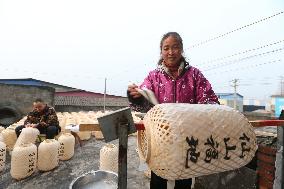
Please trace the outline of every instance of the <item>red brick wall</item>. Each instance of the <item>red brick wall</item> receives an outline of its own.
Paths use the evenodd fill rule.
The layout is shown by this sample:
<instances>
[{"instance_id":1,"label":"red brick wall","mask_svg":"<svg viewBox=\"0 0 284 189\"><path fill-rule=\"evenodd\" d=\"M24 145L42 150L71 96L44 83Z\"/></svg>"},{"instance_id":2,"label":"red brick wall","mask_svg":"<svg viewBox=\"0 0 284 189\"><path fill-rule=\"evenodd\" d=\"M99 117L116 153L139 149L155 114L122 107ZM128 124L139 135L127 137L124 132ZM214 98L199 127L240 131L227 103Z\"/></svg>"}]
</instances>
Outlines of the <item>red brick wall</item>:
<instances>
[{"instance_id":1,"label":"red brick wall","mask_svg":"<svg viewBox=\"0 0 284 189\"><path fill-rule=\"evenodd\" d=\"M275 176L275 168L276 154L277 150L273 147L261 145L258 146L257 159L257 171L258 183L259 189L272 189Z\"/></svg>"}]
</instances>

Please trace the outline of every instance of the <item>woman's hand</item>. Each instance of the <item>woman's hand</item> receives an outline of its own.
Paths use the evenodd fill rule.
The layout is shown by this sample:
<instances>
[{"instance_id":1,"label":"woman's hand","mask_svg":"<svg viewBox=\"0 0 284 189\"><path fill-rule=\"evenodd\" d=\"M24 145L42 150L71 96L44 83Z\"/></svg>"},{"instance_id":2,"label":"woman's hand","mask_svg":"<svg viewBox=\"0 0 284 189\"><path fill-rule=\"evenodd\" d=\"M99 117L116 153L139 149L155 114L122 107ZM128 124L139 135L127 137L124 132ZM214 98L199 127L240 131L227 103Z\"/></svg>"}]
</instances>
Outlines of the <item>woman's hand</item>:
<instances>
[{"instance_id":1,"label":"woman's hand","mask_svg":"<svg viewBox=\"0 0 284 189\"><path fill-rule=\"evenodd\" d=\"M130 84L129 86L128 84L128 89L129 93L132 98L137 98L141 97L141 95L137 90L138 86L135 84Z\"/></svg>"}]
</instances>

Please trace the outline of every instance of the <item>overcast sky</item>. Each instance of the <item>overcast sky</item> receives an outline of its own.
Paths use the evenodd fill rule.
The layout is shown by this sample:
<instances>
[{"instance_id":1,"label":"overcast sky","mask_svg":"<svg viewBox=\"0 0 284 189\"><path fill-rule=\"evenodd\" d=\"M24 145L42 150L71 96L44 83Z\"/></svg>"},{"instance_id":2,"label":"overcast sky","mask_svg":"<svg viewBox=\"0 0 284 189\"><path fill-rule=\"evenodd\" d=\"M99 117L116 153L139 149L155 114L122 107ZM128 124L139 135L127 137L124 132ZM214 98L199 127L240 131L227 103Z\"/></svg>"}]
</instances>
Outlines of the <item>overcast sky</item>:
<instances>
[{"instance_id":1,"label":"overcast sky","mask_svg":"<svg viewBox=\"0 0 284 189\"><path fill-rule=\"evenodd\" d=\"M159 44L161 36L168 31L175 31L180 33L184 40L185 55L192 65L200 69L211 83L215 92L232 92L233 88L229 86L229 81L235 78L239 79L238 92L248 98L255 98L262 99L279 92L280 76L284 76L284 49L284 13L267 20L244 28L198 46L194 45L262 19L278 13L284 11L284 0L278 0L220 0L210 1L174 0L170 1L162 0L141 1L111 0L98 1L78 0L51 0L47 1L35 0L21 0L17 1L9 0L0 0L0 78L33 78L96 92L103 92L104 86L104 78L107 77L107 92L111 94L124 95L129 82L141 83L150 70L155 68L159 55ZM276 42L280 43L243 53L242 52ZM229 56L238 53L234 56Z\"/></svg>"}]
</instances>

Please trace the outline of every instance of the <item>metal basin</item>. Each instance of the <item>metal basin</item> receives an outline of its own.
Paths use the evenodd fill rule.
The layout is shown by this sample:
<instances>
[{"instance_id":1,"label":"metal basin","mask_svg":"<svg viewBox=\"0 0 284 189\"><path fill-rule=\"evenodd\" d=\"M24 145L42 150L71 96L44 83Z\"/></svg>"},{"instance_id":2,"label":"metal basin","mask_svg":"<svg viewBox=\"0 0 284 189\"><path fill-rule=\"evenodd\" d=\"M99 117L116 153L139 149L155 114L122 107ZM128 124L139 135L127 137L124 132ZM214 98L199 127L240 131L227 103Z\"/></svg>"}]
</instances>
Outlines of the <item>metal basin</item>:
<instances>
[{"instance_id":1,"label":"metal basin","mask_svg":"<svg viewBox=\"0 0 284 189\"><path fill-rule=\"evenodd\" d=\"M112 172L104 171L98 170L100 171L95 171L89 172L73 180L69 187L69 189L117 189L118 182L118 178L117 174Z\"/></svg>"}]
</instances>

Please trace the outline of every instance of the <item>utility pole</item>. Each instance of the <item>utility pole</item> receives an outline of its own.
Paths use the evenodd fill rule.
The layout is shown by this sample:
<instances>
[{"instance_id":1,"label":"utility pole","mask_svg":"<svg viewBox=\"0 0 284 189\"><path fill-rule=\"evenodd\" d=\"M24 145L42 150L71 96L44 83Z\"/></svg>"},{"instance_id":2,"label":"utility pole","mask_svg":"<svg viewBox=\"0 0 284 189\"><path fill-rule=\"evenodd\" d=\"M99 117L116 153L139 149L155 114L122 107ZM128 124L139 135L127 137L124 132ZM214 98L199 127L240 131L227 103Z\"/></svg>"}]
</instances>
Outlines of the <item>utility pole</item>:
<instances>
[{"instance_id":1,"label":"utility pole","mask_svg":"<svg viewBox=\"0 0 284 189\"><path fill-rule=\"evenodd\" d=\"M107 78L105 78L104 85L104 96L103 100L104 98L103 109L104 107L103 111L105 114L106 109L106 84Z\"/></svg>"},{"instance_id":2,"label":"utility pole","mask_svg":"<svg viewBox=\"0 0 284 189\"><path fill-rule=\"evenodd\" d=\"M232 82L234 84L230 85L234 88L234 109L238 110L237 109L237 86L239 86L238 83L239 79L236 79L232 80Z\"/></svg>"}]
</instances>

